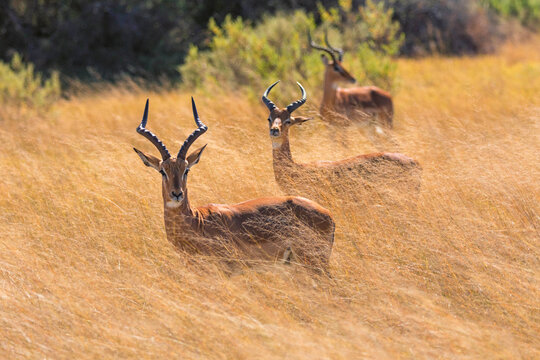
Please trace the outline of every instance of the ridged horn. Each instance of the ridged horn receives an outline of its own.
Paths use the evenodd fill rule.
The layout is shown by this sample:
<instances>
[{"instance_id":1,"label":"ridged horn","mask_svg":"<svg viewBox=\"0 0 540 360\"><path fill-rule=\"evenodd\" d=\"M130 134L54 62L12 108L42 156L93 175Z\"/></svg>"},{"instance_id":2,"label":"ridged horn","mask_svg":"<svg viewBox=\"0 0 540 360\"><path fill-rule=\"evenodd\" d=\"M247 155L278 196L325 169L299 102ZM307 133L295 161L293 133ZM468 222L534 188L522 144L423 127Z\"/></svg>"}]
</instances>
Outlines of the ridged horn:
<instances>
[{"instance_id":1,"label":"ridged horn","mask_svg":"<svg viewBox=\"0 0 540 360\"><path fill-rule=\"evenodd\" d=\"M281 81L279 80L278 80L268 87L262 96L262 100L263 102L271 112L273 110L276 108L276 105L270 100L268 98L269 93L275 85L276 85Z\"/></svg>"},{"instance_id":2,"label":"ridged horn","mask_svg":"<svg viewBox=\"0 0 540 360\"><path fill-rule=\"evenodd\" d=\"M163 162L171 157L171 156L165 145L161 142L157 136L150 131L146 129L148 118L149 103L149 99L147 99L143 116L142 120L140 124L135 131L141 135L148 139L159 151L162 157Z\"/></svg>"},{"instance_id":3,"label":"ridged horn","mask_svg":"<svg viewBox=\"0 0 540 360\"><path fill-rule=\"evenodd\" d=\"M318 45L312 40L310 31L308 29L308 41L310 45L312 48L326 52L330 55L333 61L336 62L336 60L334 52L331 50L322 46Z\"/></svg>"},{"instance_id":4,"label":"ridged horn","mask_svg":"<svg viewBox=\"0 0 540 360\"><path fill-rule=\"evenodd\" d=\"M192 104L192 109L195 122L198 128L191 133L184 142L179 151L177 157L179 159L185 160L188 151L190 147L195 141L199 137L207 131L208 127L204 124L202 122L199 117L193 97L191 98Z\"/></svg>"},{"instance_id":5,"label":"ridged horn","mask_svg":"<svg viewBox=\"0 0 540 360\"><path fill-rule=\"evenodd\" d=\"M332 47L329 43L328 38L328 31L326 28L324 38L326 44L329 49L338 54L338 58L340 62L341 62L343 58L344 52L342 49Z\"/></svg>"},{"instance_id":6,"label":"ridged horn","mask_svg":"<svg viewBox=\"0 0 540 360\"><path fill-rule=\"evenodd\" d=\"M287 110L289 113L290 114L301 106L306 102L307 98L306 92L302 85L298 82L297 83L302 93L302 97L301 99L294 102L287 106Z\"/></svg>"}]
</instances>

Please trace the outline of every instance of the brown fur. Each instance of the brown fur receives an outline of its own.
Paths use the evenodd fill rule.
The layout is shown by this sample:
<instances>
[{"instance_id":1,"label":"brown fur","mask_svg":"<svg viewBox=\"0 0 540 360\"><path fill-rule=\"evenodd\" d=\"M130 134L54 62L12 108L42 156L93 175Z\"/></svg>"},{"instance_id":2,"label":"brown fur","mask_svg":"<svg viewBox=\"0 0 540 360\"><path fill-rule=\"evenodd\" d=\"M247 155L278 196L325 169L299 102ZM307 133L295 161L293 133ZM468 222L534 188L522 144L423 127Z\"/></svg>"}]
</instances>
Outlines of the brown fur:
<instances>
[{"instance_id":1,"label":"brown fur","mask_svg":"<svg viewBox=\"0 0 540 360\"><path fill-rule=\"evenodd\" d=\"M347 121L358 122L363 122L371 120L378 124L391 129L393 125L393 103L391 94L375 86L369 86L349 88L339 88L338 83L345 82L355 83L356 81L343 66L340 60L332 61L323 56L323 62L325 63L324 88L323 98L321 104L320 112L323 118L333 121L340 116L345 117Z\"/></svg>"},{"instance_id":2,"label":"brown fur","mask_svg":"<svg viewBox=\"0 0 540 360\"><path fill-rule=\"evenodd\" d=\"M270 133L273 143L273 164L275 179L282 190L288 194L316 196L317 191L323 189L328 190L328 183L335 187L340 183L346 182L350 183L354 182L370 186L384 185L382 188L405 182L407 186L404 191L412 190L416 193L419 189L421 169L417 161L399 153L378 153L366 154L338 161L320 161L304 164L294 162L290 148L288 132L290 127L304 122L309 119L301 117L292 117L286 109L280 109L276 108L270 112Z\"/></svg>"},{"instance_id":3,"label":"brown fur","mask_svg":"<svg viewBox=\"0 0 540 360\"><path fill-rule=\"evenodd\" d=\"M294 255L295 261L308 265L314 268L326 270L333 245L335 225L329 211L312 201L301 197L290 196L286 197L272 197L255 199L233 205L223 204L214 204L193 208L186 205L177 209L165 208L165 224L168 238L177 246L189 252L209 253L229 258L241 257L245 259L274 261L282 259L287 249L291 249Z\"/></svg>"},{"instance_id":4,"label":"brown fur","mask_svg":"<svg viewBox=\"0 0 540 360\"><path fill-rule=\"evenodd\" d=\"M326 271L331 253L334 237L335 224L329 211L311 200L296 196L260 198L233 205L215 204L194 208L189 204L187 184L187 173L193 165L197 164L205 146L191 153L185 160L172 157L162 160L134 148L144 164L162 173L162 193L164 205L165 226L168 240L184 251L214 255L229 259L282 261L288 262L292 252L292 259L316 269Z\"/></svg>"}]
</instances>

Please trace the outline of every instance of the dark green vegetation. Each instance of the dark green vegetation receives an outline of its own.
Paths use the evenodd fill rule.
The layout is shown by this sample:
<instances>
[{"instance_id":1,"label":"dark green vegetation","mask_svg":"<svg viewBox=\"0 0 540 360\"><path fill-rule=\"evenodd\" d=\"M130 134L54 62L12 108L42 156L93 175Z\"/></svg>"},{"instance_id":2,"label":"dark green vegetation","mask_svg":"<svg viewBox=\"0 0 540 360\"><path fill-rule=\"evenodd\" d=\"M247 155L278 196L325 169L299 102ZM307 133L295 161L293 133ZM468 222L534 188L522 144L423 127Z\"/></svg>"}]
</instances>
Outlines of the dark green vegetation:
<instances>
[{"instance_id":1,"label":"dark green vegetation","mask_svg":"<svg viewBox=\"0 0 540 360\"><path fill-rule=\"evenodd\" d=\"M339 7L326 9L320 8L320 25L316 24L314 17L301 10L290 13L279 13L275 16L264 16L262 20L255 25L248 24L240 18L227 17L220 28L213 20L209 26L212 36L208 44L200 49L193 46L180 70L184 84L189 87L222 88L250 90L256 90L255 95L260 96L259 92L278 79L286 80L280 89L277 100L285 102L299 95L295 82L300 81L309 88L320 88L323 78L324 66L320 58L322 52L310 49L307 35L309 30L318 44L324 44L323 34L327 31L331 43L345 51L344 61L360 83L374 84L390 90L393 86L396 70L396 63L392 60L398 53L404 37L399 28L399 24L392 20L393 13L392 9L385 9L384 4L367 1L366 5L358 9L352 8L351 4L342 3ZM279 94L285 98L279 100Z\"/></svg>"},{"instance_id":2,"label":"dark green vegetation","mask_svg":"<svg viewBox=\"0 0 540 360\"><path fill-rule=\"evenodd\" d=\"M490 9L503 16L509 18L515 18L517 19L526 26L533 28L538 28L540 25L540 0L482 0L483 4Z\"/></svg>"},{"instance_id":3,"label":"dark green vegetation","mask_svg":"<svg viewBox=\"0 0 540 360\"><path fill-rule=\"evenodd\" d=\"M358 7L366 5L364 0L331 0L271 1L263 2L251 0L209 1L200 2L177 0L53 0L47 1L25 0L6 0L0 6L0 59L8 63L16 52L26 61L33 63L38 71L59 71L63 76L85 79L114 79L123 74L151 80L179 80L178 66L184 63L191 44L203 49L215 47L214 37L217 26L224 28L235 22L242 22L244 26L256 28L266 22L282 23L281 38L284 42L298 43L299 34L285 33L289 27L283 13L291 14L291 9L299 10L312 26L328 23L330 14L335 29L344 34L346 46L359 39L348 36L340 22L362 26L354 21L358 14ZM504 36L501 17L516 17L528 26L538 21L540 5L537 0L476 0L416 0L396 1L388 0L379 2L392 10L392 18L404 33L406 40L400 44L399 52L407 56L437 52L451 54L467 54L492 51ZM386 52L391 56L396 52L393 48ZM382 33L392 28L382 27Z\"/></svg>"}]
</instances>

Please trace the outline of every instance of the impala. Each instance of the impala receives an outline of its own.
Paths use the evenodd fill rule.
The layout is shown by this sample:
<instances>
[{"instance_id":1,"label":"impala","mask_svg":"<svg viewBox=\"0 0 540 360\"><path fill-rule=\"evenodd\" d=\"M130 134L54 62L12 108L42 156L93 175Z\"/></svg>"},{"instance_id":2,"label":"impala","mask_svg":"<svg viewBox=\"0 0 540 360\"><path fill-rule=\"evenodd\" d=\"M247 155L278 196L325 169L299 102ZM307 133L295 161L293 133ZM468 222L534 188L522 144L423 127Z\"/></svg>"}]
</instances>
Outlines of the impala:
<instances>
[{"instance_id":1,"label":"impala","mask_svg":"<svg viewBox=\"0 0 540 360\"><path fill-rule=\"evenodd\" d=\"M218 254L230 254L231 248L235 252L241 253L247 259L281 260L288 263L291 259L318 269L326 270L333 245L335 224L329 211L310 200L297 196L259 198L233 205L211 204L195 208L191 206L188 197L187 179L190 169L197 164L206 145L187 155L189 149L196 139L207 131L207 126L202 123L198 115L195 103L192 97L192 109L197 129L187 137L175 158L171 156L165 145L153 133L146 129L148 118L148 99L146 103L143 118L136 131L146 138L157 148L161 155L161 159L134 149L146 166L153 168L161 174L165 227L168 240L184 251L195 253Z\"/></svg>"},{"instance_id":2,"label":"impala","mask_svg":"<svg viewBox=\"0 0 540 360\"><path fill-rule=\"evenodd\" d=\"M281 189L287 194L309 194L317 197L317 192L313 193L313 189L322 189L327 193L329 185L336 186L343 181L347 182L358 181L370 187L380 185L385 188L395 186L398 190L411 191L413 195L419 191L421 169L418 162L400 153L372 153L338 161L320 161L305 164L297 163L292 158L289 141L289 127L302 123L310 119L299 116L292 116L292 113L306 102L306 93L301 84L297 82L303 97L284 108L278 108L268 97L271 90L279 81L267 88L262 97L262 101L267 107L270 113L268 118L273 151L273 166L275 178ZM402 183L405 187L401 187Z\"/></svg>"},{"instance_id":3,"label":"impala","mask_svg":"<svg viewBox=\"0 0 540 360\"><path fill-rule=\"evenodd\" d=\"M374 121L377 127L381 125L388 128L392 128L393 108L392 96L387 92L375 86L368 86L348 88L339 88L338 84L344 82L356 84L356 80L343 66L342 61L344 52L340 49L335 48L330 45L328 41L328 36L325 32L325 42L327 47L319 46L311 39L311 35L308 31L308 40L312 48L325 52L330 56L330 60L324 53L320 55L325 66L323 99L322 100L320 110L321 116L326 119L334 119L337 117L345 117L348 121L359 122ZM378 132L383 131L377 128Z\"/></svg>"}]
</instances>

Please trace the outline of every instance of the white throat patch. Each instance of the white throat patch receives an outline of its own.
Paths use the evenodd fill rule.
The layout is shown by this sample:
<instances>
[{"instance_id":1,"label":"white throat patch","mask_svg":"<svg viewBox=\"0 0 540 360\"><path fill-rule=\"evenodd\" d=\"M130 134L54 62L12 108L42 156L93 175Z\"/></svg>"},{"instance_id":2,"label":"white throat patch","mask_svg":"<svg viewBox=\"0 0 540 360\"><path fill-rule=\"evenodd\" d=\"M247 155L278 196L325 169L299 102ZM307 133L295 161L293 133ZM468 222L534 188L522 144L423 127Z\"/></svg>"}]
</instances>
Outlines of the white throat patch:
<instances>
[{"instance_id":1,"label":"white throat patch","mask_svg":"<svg viewBox=\"0 0 540 360\"><path fill-rule=\"evenodd\" d=\"M181 202L179 201L167 201L166 204L167 207L170 208L178 208L181 204Z\"/></svg>"},{"instance_id":2,"label":"white throat patch","mask_svg":"<svg viewBox=\"0 0 540 360\"><path fill-rule=\"evenodd\" d=\"M283 139L280 137L274 137L276 138L272 138L272 147L273 149L277 149L281 147L283 143Z\"/></svg>"}]
</instances>

